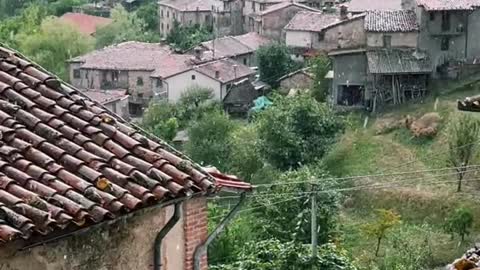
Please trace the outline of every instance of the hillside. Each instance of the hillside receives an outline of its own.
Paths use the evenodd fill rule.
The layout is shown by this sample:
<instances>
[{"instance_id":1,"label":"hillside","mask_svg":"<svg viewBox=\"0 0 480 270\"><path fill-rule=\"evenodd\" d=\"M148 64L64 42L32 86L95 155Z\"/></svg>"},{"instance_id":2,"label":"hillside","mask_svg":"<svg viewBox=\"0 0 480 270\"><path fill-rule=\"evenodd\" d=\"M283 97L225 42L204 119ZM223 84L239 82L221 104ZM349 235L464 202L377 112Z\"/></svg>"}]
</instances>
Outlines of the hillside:
<instances>
[{"instance_id":1,"label":"hillside","mask_svg":"<svg viewBox=\"0 0 480 270\"><path fill-rule=\"evenodd\" d=\"M372 239L367 239L362 232L362 225L372 221L374 209L383 208L396 210L402 217L402 225L397 228L395 235L400 235L409 247L424 252L428 250L431 267L443 266L450 262L475 242L480 231L480 206L474 202L478 199L477 190L479 186L478 179L479 170L476 166L469 170L465 187L462 193L456 193L456 175L447 162L448 145L446 141L445 129L449 122L462 112L456 111L456 100L472 95L478 94L479 89L477 84L472 84L447 94L431 97L419 104L410 104L381 113L374 117L370 116L364 129L365 115L356 112L349 116L351 126L336 147L326 159L327 167L338 177L365 175L378 175L373 177L356 178L351 180L355 186L362 186L376 184L386 188L366 189L347 193L342 214L342 225L344 229L344 244L362 266L369 267L374 261L381 262L376 264L388 268L386 260L396 252L392 246L398 245L393 238L388 238L389 244L384 245L387 249L381 250L379 258L375 258L372 251L377 243ZM414 139L407 129L403 127L381 135L375 135L377 123L393 118L400 119L408 115L417 117L434 110L442 116L440 131L433 139ZM475 227L466 242L460 245L458 239L453 239L443 229L446 216L452 211L461 206L466 206L472 209L476 218ZM478 156L471 164L477 165L480 161ZM387 174L382 176L377 174Z\"/></svg>"}]
</instances>

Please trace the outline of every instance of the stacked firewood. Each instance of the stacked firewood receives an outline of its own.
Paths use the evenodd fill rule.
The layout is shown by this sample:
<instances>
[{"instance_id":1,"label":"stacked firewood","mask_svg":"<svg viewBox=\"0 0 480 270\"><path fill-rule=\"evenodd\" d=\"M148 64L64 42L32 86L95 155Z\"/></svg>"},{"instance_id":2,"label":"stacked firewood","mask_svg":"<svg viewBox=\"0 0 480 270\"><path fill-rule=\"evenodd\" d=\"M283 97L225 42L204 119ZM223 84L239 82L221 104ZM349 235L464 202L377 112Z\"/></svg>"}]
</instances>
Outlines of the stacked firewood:
<instances>
[{"instance_id":1,"label":"stacked firewood","mask_svg":"<svg viewBox=\"0 0 480 270\"><path fill-rule=\"evenodd\" d=\"M462 257L456 260L450 265L447 268L447 270L480 270L480 245L478 244L473 248L469 249Z\"/></svg>"}]
</instances>

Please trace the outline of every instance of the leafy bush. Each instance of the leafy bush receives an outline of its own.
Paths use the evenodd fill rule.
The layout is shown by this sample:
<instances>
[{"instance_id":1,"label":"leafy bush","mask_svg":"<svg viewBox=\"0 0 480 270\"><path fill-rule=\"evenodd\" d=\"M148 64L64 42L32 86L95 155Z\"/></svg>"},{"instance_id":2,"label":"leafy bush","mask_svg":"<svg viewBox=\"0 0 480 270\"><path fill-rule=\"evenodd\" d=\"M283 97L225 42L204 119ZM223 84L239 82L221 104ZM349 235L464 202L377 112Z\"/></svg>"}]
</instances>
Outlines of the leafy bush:
<instances>
[{"instance_id":1,"label":"leafy bush","mask_svg":"<svg viewBox=\"0 0 480 270\"><path fill-rule=\"evenodd\" d=\"M345 124L342 118L334 113L327 105L318 102L306 95L299 95L292 98L278 97L274 100L274 104L257 116L258 122L258 130L260 138L260 150L266 160L279 169L286 170L314 162L322 158L325 154L336 141L339 134L343 132Z\"/></svg>"},{"instance_id":2,"label":"leafy bush","mask_svg":"<svg viewBox=\"0 0 480 270\"><path fill-rule=\"evenodd\" d=\"M461 238L461 242L464 242L465 236L469 234L471 229L473 225L473 214L471 209L463 207L460 207L450 214L446 221L445 225L445 229L447 232L452 234L452 238L457 233Z\"/></svg>"},{"instance_id":3,"label":"leafy bush","mask_svg":"<svg viewBox=\"0 0 480 270\"><path fill-rule=\"evenodd\" d=\"M364 232L369 236L374 237L377 241L375 252L375 256L378 256L379 251L382 240L386 237L386 233L390 230L397 225L401 223L401 216L396 213L393 210L379 209L377 211L377 220L371 223L364 226Z\"/></svg>"},{"instance_id":4,"label":"leafy bush","mask_svg":"<svg viewBox=\"0 0 480 270\"><path fill-rule=\"evenodd\" d=\"M288 49L285 45L278 43L260 47L256 52L256 56L258 60L259 65L260 79L265 82L269 84L275 89L278 85L277 80L281 77L289 73L294 68L294 64L290 57L290 53Z\"/></svg>"},{"instance_id":5,"label":"leafy bush","mask_svg":"<svg viewBox=\"0 0 480 270\"><path fill-rule=\"evenodd\" d=\"M309 245L305 245L293 242L283 242L273 239L245 243L245 247L239 256L239 260L233 263L225 265L212 266L211 269L216 270L302 270L312 269L333 270L355 270L357 269L345 254L346 253L332 244L328 244L321 247L316 258L312 259L311 248Z\"/></svg>"},{"instance_id":6,"label":"leafy bush","mask_svg":"<svg viewBox=\"0 0 480 270\"><path fill-rule=\"evenodd\" d=\"M196 46L205 41L209 40L213 38L213 34L211 30L205 27L199 25L189 26L181 26L176 20L171 30L166 39L169 44L173 44L177 48L181 50L186 50L191 49Z\"/></svg>"},{"instance_id":7,"label":"leafy bush","mask_svg":"<svg viewBox=\"0 0 480 270\"><path fill-rule=\"evenodd\" d=\"M231 133L231 137L230 139L232 148L230 157L229 158L230 163L229 170L230 172L235 174L242 179L247 180L252 180L257 173L264 168L265 165L259 150L258 139L258 134L254 125L249 125L238 129Z\"/></svg>"},{"instance_id":8,"label":"leafy bush","mask_svg":"<svg viewBox=\"0 0 480 270\"><path fill-rule=\"evenodd\" d=\"M254 210L258 222L262 224L261 229L265 232L261 235L282 240L283 241L297 241L306 243L310 241L311 229L311 198L310 194L312 189L311 183L315 183L317 206L317 223L319 228L318 239L318 244L326 243L336 235L337 231L337 222L339 210L339 194L331 189L338 188L337 183L331 179L324 169L320 165L303 167L296 171L292 171L281 174L269 189L263 191L259 191L257 196L254 199L253 205L258 208Z\"/></svg>"},{"instance_id":9,"label":"leafy bush","mask_svg":"<svg viewBox=\"0 0 480 270\"><path fill-rule=\"evenodd\" d=\"M312 91L312 95L317 101L321 102L325 102L327 99L329 91L329 81L325 77L331 68L331 63L330 59L326 56L318 56L309 61L309 66L311 67L310 71L314 74L314 82Z\"/></svg>"}]
</instances>

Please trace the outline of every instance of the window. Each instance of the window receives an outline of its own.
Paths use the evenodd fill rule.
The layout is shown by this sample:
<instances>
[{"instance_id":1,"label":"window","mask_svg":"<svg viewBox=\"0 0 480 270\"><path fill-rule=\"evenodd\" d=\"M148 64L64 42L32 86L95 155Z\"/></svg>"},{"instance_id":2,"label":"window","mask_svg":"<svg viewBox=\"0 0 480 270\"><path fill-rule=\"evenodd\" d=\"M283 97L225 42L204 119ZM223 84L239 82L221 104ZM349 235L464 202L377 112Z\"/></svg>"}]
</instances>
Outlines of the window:
<instances>
[{"instance_id":1,"label":"window","mask_svg":"<svg viewBox=\"0 0 480 270\"><path fill-rule=\"evenodd\" d=\"M435 19L435 13L434 12L430 12L429 15L429 17L430 21L434 21Z\"/></svg>"},{"instance_id":2,"label":"window","mask_svg":"<svg viewBox=\"0 0 480 270\"><path fill-rule=\"evenodd\" d=\"M246 65L247 65L247 59L245 57L243 60L243 64Z\"/></svg>"},{"instance_id":3,"label":"window","mask_svg":"<svg viewBox=\"0 0 480 270\"><path fill-rule=\"evenodd\" d=\"M79 79L81 77L80 70L78 69L74 69L73 72L73 76L75 79Z\"/></svg>"},{"instance_id":4,"label":"window","mask_svg":"<svg viewBox=\"0 0 480 270\"><path fill-rule=\"evenodd\" d=\"M319 42L323 41L325 37L325 33L322 31L323 32L319 32L318 35L318 40Z\"/></svg>"},{"instance_id":5,"label":"window","mask_svg":"<svg viewBox=\"0 0 480 270\"><path fill-rule=\"evenodd\" d=\"M168 10L167 13L167 18L169 18L170 14Z\"/></svg>"},{"instance_id":6,"label":"window","mask_svg":"<svg viewBox=\"0 0 480 270\"><path fill-rule=\"evenodd\" d=\"M172 15L175 20L176 18L176 13L174 12L172 12Z\"/></svg>"},{"instance_id":7,"label":"window","mask_svg":"<svg viewBox=\"0 0 480 270\"><path fill-rule=\"evenodd\" d=\"M137 86L143 86L144 82L143 83L143 78L141 77L137 77Z\"/></svg>"},{"instance_id":8,"label":"window","mask_svg":"<svg viewBox=\"0 0 480 270\"><path fill-rule=\"evenodd\" d=\"M192 20L189 20L189 25L192 25Z\"/></svg>"},{"instance_id":9,"label":"window","mask_svg":"<svg viewBox=\"0 0 480 270\"><path fill-rule=\"evenodd\" d=\"M252 1L251 7L254 13L256 11L255 7L255 3L256 2Z\"/></svg>"},{"instance_id":10,"label":"window","mask_svg":"<svg viewBox=\"0 0 480 270\"><path fill-rule=\"evenodd\" d=\"M211 19L210 15L205 15L205 22L208 23L209 23Z\"/></svg>"},{"instance_id":11,"label":"window","mask_svg":"<svg viewBox=\"0 0 480 270\"><path fill-rule=\"evenodd\" d=\"M389 35L384 35L383 38L383 47L388 48L392 47L391 46L391 43L392 37Z\"/></svg>"},{"instance_id":12,"label":"window","mask_svg":"<svg viewBox=\"0 0 480 270\"><path fill-rule=\"evenodd\" d=\"M196 79L196 76L195 75L191 75L191 79L194 80Z\"/></svg>"},{"instance_id":13,"label":"window","mask_svg":"<svg viewBox=\"0 0 480 270\"><path fill-rule=\"evenodd\" d=\"M137 93L137 97L140 99L143 98L143 93Z\"/></svg>"},{"instance_id":14,"label":"window","mask_svg":"<svg viewBox=\"0 0 480 270\"><path fill-rule=\"evenodd\" d=\"M161 23L161 31L165 30L164 29L164 23Z\"/></svg>"},{"instance_id":15,"label":"window","mask_svg":"<svg viewBox=\"0 0 480 270\"><path fill-rule=\"evenodd\" d=\"M163 87L163 81L161 79L157 79L156 84L157 87Z\"/></svg>"},{"instance_id":16,"label":"window","mask_svg":"<svg viewBox=\"0 0 480 270\"><path fill-rule=\"evenodd\" d=\"M449 31L451 26L450 21L450 13L446 11L443 11L442 14L442 18L441 27L442 31Z\"/></svg>"},{"instance_id":17,"label":"window","mask_svg":"<svg viewBox=\"0 0 480 270\"><path fill-rule=\"evenodd\" d=\"M163 8L160 13L160 16L163 18L164 17L164 13Z\"/></svg>"},{"instance_id":18,"label":"window","mask_svg":"<svg viewBox=\"0 0 480 270\"><path fill-rule=\"evenodd\" d=\"M169 24L168 23L166 28L168 32L169 28L170 30L169 25Z\"/></svg>"},{"instance_id":19,"label":"window","mask_svg":"<svg viewBox=\"0 0 480 270\"><path fill-rule=\"evenodd\" d=\"M449 45L450 41L448 37L443 37L441 41L441 50L444 51L448 51L449 49Z\"/></svg>"}]
</instances>

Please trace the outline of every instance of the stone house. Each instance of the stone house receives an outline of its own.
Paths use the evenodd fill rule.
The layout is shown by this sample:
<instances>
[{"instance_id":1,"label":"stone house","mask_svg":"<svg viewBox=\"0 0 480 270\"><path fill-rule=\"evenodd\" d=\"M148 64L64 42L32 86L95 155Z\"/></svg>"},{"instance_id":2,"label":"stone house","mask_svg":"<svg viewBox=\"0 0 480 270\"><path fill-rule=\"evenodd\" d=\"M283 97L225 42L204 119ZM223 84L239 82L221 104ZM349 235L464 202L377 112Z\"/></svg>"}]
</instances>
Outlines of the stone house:
<instances>
[{"instance_id":1,"label":"stone house","mask_svg":"<svg viewBox=\"0 0 480 270\"><path fill-rule=\"evenodd\" d=\"M470 2L466 1L437 1L417 0L418 6L416 10L417 15L420 26L420 32L418 42L419 49L427 51L431 57L434 67L434 77L448 76L449 71L457 69L463 63L475 63L480 56L480 45L479 36L475 33L480 27L480 16L479 3L475 1Z\"/></svg>"},{"instance_id":2,"label":"stone house","mask_svg":"<svg viewBox=\"0 0 480 270\"><path fill-rule=\"evenodd\" d=\"M168 35L173 28L174 22L178 22L179 24L188 26L199 25L212 28L214 24L214 20L213 11L216 10L223 9L222 1L217 0L163 0L158 2L159 16L159 30L161 35L165 37Z\"/></svg>"},{"instance_id":3,"label":"stone house","mask_svg":"<svg viewBox=\"0 0 480 270\"><path fill-rule=\"evenodd\" d=\"M191 51L192 54L203 54L198 57L210 57L214 59L229 58L248 66L256 66L257 62L255 52L262 46L272 43L272 41L254 32L251 32L243 35L233 36L228 36L201 43L198 47Z\"/></svg>"},{"instance_id":4,"label":"stone house","mask_svg":"<svg viewBox=\"0 0 480 270\"><path fill-rule=\"evenodd\" d=\"M187 159L160 140L144 134L138 127L125 122L84 95L77 89L64 84L53 75L8 49L0 48L0 114L2 135L0 149L0 267L5 270L44 269L50 270L65 269L134 269L207 270L207 258L204 252L208 235L206 197L222 190L243 193L252 190L250 185L210 168L204 168Z\"/></svg>"},{"instance_id":5,"label":"stone house","mask_svg":"<svg viewBox=\"0 0 480 270\"><path fill-rule=\"evenodd\" d=\"M296 2L285 2L279 4L273 5L262 11L258 11L249 15L246 21L246 29L250 32L255 32L270 39L277 41L283 41L285 38L283 31L283 29L298 12L303 11L314 11L318 12L318 10Z\"/></svg>"},{"instance_id":6,"label":"stone house","mask_svg":"<svg viewBox=\"0 0 480 270\"><path fill-rule=\"evenodd\" d=\"M325 13L319 12L304 11L297 13L284 29L286 38L286 45L292 48L304 50L313 49L322 52L327 52L338 49L351 48L358 48L364 46L365 42L365 32L364 28L365 14L353 15L349 15L345 7L342 7L340 14Z\"/></svg>"},{"instance_id":7,"label":"stone house","mask_svg":"<svg viewBox=\"0 0 480 270\"><path fill-rule=\"evenodd\" d=\"M158 96L171 102L177 102L183 93L189 89L195 87L199 87L211 89L214 95L214 100L222 101L236 82L246 80L252 82L255 72L247 66L226 58L208 62L185 68L174 73L167 74L161 71L152 73L151 77L155 86L154 91L161 94Z\"/></svg>"},{"instance_id":8,"label":"stone house","mask_svg":"<svg viewBox=\"0 0 480 270\"><path fill-rule=\"evenodd\" d=\"M382 104L387 103L399 104L409 99L416 98L425 94L428 77L432 70L430 58L428 54L417 49L417 41L419 26L414 12L409 10L400 10L396 11L373 11L367 12L364 22L365 38L362 49L358 50L349 49L330 52L333 62L332 96L334 104L341 105L366 107L374 110Z\"/></svg>"},{"instance_id":9,"label":"stone house","mask_svg":"<svg viewBox=\"0 0 480 270\"><path fill-rule=\"evenodd\" d=\"M74 13L68 12L70 13L66 13L60 17L60 20L70 25L83 34L89 36L94 36L98 28L105 26L111 23L113 19L107 18L79 13Z\"/></svg>"},{"instance_id":10,"label":"stone house","mask_svg":"<svg viewBox=\"0 0 480 270\"><path fill-rule=\"evenodd\" d=\"M118 90L107 90L89 89L81 90L81 92L91 99L97 102L101 105L105 107L110 111L116 114L125 119L129 119L128 102L128 96L127 91L122 89Z\"/></svg>"},{"instance_id":11,"label":"stone house","mask_svg":"<svg viewBox=\"0 0 480 270\"><path fill-rule=\"evenodd\" d=\"M308 68L303 68L285 75L278 79L280 91L283 93L288 94L292 90L302 90L311 89L313 85L314 79L313 75L309 72Z\"/></svg>"},{"instance_id":12,"label":"stone house","mask_svg":"<svg viewBox=\"0 0 480 270\"><path fill-rule=\"evenodd\" d=\"M290 0L244 0L244 4L243 13L244 16L248 16L255 13L261 12L265 10L271 6L274 5L287 2L297 2L301 4L306 5L313 8L319 9L324 6L326 2L330 2L327 0L298 0L294 1Z\"/></svg>"},{"instance_id":13,"label":"stone house","mask_svg":"<svg viewBox=\"0 0 480 270\"><path fill-rule=\"evenodd\" d=\"M135 42L126 42L119 44L104 48L70 60L69 61L70 82L76 87L83 89L98 89L102 90L123 89L127 90L129 95L129 114L133 117L141 116L151 99L156 95L153 83L150 77L153 72L163 72L167 74L187 68L190 64L191 55L180 55L172 53L169 47L164 45L158 44Z\"/></svg>"}]
</instances>

